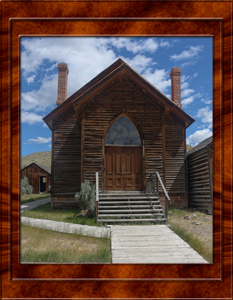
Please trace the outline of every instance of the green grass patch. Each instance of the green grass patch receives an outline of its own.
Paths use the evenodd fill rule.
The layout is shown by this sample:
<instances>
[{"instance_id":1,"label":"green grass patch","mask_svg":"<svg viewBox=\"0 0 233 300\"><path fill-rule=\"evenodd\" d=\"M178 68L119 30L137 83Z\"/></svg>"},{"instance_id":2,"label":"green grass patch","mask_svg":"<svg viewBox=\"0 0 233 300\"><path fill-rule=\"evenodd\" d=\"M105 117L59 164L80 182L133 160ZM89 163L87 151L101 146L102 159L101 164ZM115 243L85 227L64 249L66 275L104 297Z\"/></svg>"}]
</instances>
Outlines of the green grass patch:
<instances>
[{"instance_id":1,"label":"green grass patch","mask_svg":"<svg viewBox=\"0 0 233 300\"><path fill-rule=\"evenodd\" d=\"M213 261L213 255L211 249L207 248L206 245L195 237L185 229L181 227L170 222L170 228L181 238L187 243L204 258L210 263L214 262Z\"/></svg>"},{"instance_id":2,"label":"green grass patch","mask_svg":"<svg viewBox=\"0 0 233 300\"><path fill-rule=\"evenodd\" d=\"M54 208L56 209L51 208L51 204L47 202L47 204L39 206L38 207L31 210L26 211L21 214L21 216L33 218L50 220L54 221L65 222L69 223L85 225L102 227L104 225L100 222L96 222L95 218L81 217L80 219L79 217L75 218L74 217L75 214L81 214L81 209L73 208L61 209L63 208Z\"/></svg>"},{"instance_id":3,"label":"green grass patch","mask_svg":"<svg viewBox=\"0 0 233 300\"><path fill-rule=\"evenodd\" d=\"M30 227L21 225L21 262L55 263L110 263L111 261L110 239L104 238L100 238L86 237L74 234L60 233L48 230Z\"/></svg>"},{"instance_id":4,"label":"green grass patch","mask_svg":"<svg viewBox=\"0 0 233 300\"><path fill-rule=\"evenodd\" d=\"M21 204L25 204L29 202L32 202L38 200L47 198L51 196L50 194L26 194L22 196L21 195L20 202L21 200Z\"/></svg>"}]
</instances>

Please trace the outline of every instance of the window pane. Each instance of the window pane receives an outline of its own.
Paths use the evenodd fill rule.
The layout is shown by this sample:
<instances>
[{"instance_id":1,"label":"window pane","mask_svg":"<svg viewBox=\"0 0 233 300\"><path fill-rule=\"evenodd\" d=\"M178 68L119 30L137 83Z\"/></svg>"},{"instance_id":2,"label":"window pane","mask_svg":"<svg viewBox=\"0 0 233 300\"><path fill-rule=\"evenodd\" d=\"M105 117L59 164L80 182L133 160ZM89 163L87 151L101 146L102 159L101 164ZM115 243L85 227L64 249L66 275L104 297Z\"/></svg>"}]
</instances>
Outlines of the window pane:
<instances>
[{"instance_id":1,"label":"window pane","mask_svg":"<svg viewBox=\"0 0 233 300\"><path fill-rule=\"evenodd\" d=\"M139 136L138 138L133 141L133 145L141 145L141 141Z\"/></svg>"},{"instance_id":2,"label":"window pane","mask_svg":"<svg viewBox=\"0 0 233 300\"><path fill-rule=\"evenodd\" d=\"M110 127L118 132L122 126L117 120L112 126L113 127Z\"/></svg>"},{"instance_id":3,"label":"window pane","mask_svg":"<svg viewBox=\"0 0 233 300\"><path fill-rule=\"evenodd\" d=\"M114 144L113 140L109 137L107 137L106 141L106 145L113 145Z\"/></svg>"},{"instance_id":4,"label":"window pane","mask_svg":"<svg viewBox=\"0 0 233 300\"><path fill-rule=\"evenodd\" d=\"M115 140L117 133L115 130L111 129L110 128L108 135L108 137L110 137L114 140Z\"/></svg>"},{"instance_id":5,"label":"window pane","mask_svg":"<svg viewBox=\"0 0 233 300\"><path fill-rule=\"evenodd\" d=\"M132 141L133 142L129 135L127 135L124 141L124 145L132 145Z\"/></svg>"},{"instance_id":6,"label":"window pane","mask_svg":"<svg viewBox=\"0 0 233 300\"><path fill-rule=\"evenodd\" d=\"M124 145L123 141L119 134L118 134L115 141L115 145Z\"/></svg>"},{"instance_id":7,"label":"window pane","mask_svg":"<svg viewBox=\"0 0 233 300\"><path fill-rule=\"evenodd\" d=\"M140 135L139 134L136 128L132 122L127 118L125 116L121 116L112 126L109 131L107 137L106 141L106 145L141 145Z\"/></svg>"},{"instance_id":8,"label":"window pane","mask_svg":"<svg viewBox=\"0 0 233 300\"><path fill-rule=\"evenodd\" d=\"M137 130L135 129L130 132L130 137L131 135L132 139L137 139L135 138L139 137L139 134Z\"/></svg>"},{"instance_id":9,"label":"window pane","mask_svg":"<svg viewBox=\"0 0 233 300\"><path fill-rule=\"evenodd\" d=\"M123 127L119 130L119 133L123 140L124 140L124 139L128 133L126 129Z\"/></svg>"},{"instance_id":10,"label":"window pane","mask_svg":"<svg viewBox=\"0 0 233 300\"><path fill-rule=\"evenodd\" d=\"M128 123L123 126L126 128L128 132L134 129L135 129L135 127L133 123L129 121Z\"/></svg>"},{"instance_id":11,"label":"window pane","mask_svg":"<svg viewBox=\"0 0 233 300\"><path fill-rule=\"evenodd\" d=\"M126 116L121 116L118 120L119 123L123 125L127 123L129 121L128 118L124 117Z\"/></svg>"}]
</instances>

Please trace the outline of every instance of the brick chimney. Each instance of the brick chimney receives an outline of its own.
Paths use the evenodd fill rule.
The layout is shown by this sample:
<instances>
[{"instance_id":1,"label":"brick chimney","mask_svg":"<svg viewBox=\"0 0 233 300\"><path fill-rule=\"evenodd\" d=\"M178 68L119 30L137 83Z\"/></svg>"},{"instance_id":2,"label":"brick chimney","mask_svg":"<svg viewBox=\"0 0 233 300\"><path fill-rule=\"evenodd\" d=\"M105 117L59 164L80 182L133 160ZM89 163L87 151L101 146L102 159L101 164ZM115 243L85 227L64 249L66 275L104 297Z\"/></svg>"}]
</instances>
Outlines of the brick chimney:
<instances>
[{"instance_id":1,"label":"brick chimney","mask_svg":"<svg viewBox=\"0 0 233 300\"><path fill-rule=\"evenodd\" d=\"M171 80L171 88L172 100L175 104L181 108L182 108L181 99L181 84L180 79L181 69L178 67L173 67L170 74Z\"/></svg>"},{"instance_id":2,"label":"brick chimney","mask_svg":"<svg viewBox=\"0 0 233 300\"><path fill-rule=\"evenodd\" d=\"M66 100L67 96L67 80L69 71L68 67L66 63L59 63L58 66L58 94L56 103L57 105L58 106Z\"/></svg>"}]
</instances>

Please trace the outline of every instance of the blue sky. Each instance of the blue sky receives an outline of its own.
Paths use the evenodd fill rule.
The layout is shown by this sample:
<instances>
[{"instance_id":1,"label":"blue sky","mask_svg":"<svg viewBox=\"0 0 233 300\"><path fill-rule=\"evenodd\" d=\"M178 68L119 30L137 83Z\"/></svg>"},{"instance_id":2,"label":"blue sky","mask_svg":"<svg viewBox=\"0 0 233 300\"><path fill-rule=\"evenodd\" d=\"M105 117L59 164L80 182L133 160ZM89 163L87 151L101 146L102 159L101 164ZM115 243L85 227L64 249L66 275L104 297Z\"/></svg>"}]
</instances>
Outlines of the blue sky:
<instances>
[{"instance_id":1,"label":"blue sky","mask_svg":"<svg viewBox=\"0 0 233 300\"><path fill-rule=\"evenodd\" d=\"M37 152L51 150L51 131L41 119L56 107L58 74L57 64L62 62L67 63L69 69L67 98L120 57L167 96L171 99L171 87L170 72L173 67L181 67L181 97L183 109L196 120L186 131L187 144L196 145L212 135L212 38L208 37L156 38L89 38L72 37L57 38L53 37L37 38L32 37L28 38L21 37L21 156Z\"/></svg>"}]
</instances>

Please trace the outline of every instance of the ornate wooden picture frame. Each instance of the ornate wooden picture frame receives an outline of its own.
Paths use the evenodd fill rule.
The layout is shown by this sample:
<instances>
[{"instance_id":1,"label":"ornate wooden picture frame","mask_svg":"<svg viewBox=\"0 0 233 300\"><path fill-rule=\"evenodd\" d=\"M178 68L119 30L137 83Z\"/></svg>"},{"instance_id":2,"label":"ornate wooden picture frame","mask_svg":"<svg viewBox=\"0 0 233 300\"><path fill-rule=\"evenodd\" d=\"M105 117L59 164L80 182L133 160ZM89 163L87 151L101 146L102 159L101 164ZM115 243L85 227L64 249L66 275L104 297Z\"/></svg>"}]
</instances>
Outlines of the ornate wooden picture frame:
<instances>
[{"instance_id":1,"label":"ornate wooden picture frame","mask_svg":"<svg viewBox=\"0 0 233 300\"><path fill-rule=\"evenodd\" d=\"M232 1L181 1L177 2L165 1L92 2L84 1L20 1L3 1L1 2L2 32L2 152L2 205L2 299L42 299L46 298L57 299L105 299L125 298L170 299L193 298L232 299ZM22 36L151 36L184 36L213 37L213 124L214 140L213 187L214 253L213 264L200 265L176 264L145 265L125 264L20 264L20 257L20 101L20 40Z\"/></svg>"}]
</instances>

